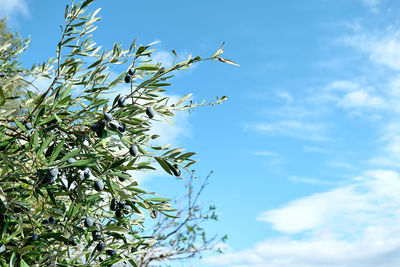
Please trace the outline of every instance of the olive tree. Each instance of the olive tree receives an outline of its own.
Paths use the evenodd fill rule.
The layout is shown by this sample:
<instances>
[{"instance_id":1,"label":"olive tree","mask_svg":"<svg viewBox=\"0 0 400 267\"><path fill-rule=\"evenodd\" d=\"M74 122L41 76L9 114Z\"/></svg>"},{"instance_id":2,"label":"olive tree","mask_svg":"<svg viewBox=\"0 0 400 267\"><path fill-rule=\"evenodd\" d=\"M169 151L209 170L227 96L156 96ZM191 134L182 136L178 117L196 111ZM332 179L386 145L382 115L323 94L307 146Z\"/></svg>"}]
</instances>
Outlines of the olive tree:
<instances>
[{"instance_id":1,"label":"olive tree","mask_svg":"<svg viewBox=\"0 0 400 267\"><path fill-rule=\"evenodd\" d=\"M187 215L175 209L170 200L144 190L138 185L133 173L161 169L171 176L180 177L191 176L195 153L157 143L158 134L150 133L155 120L160 118L168 121L177 112L194 108L201 105L213 105L221 103L226 97L217 98L214 103L196 103L189 100L190 94L173 103L165 92L175 72L185 69L196 63L207 60L215 60L237 65L232 61L222 58L223 46L208 58L192 57L168 67L152 62L153 44L141 45L134 41L127 50L117 43L107 51L93 42L92 36L100 9L87 13L86 9L94 0L87 0L65 7L65 23L61 28L61 37L56 49L55 57L29 68L18 62L18 55L26 50L29 41L19 43L12 47L8 41L0 45L0 252L0 263L6 266L109 266L113 264L126 262L134 266L147 265L151 262L147 257L154 246L159 245L176 252L182 251L182 247L171 242L169 247L164 244L175 234L188 253L198 253L190 249L197 246L195 235L205 235L197 225L189 222L215 219L215 215L201 213L196 202L190 202ZM158 217L163 219L155 224L153 234L149 235L143 230L145 223ZM130 88L129 93L110 98L122 84ZM12 105L5 108L8 102L15 100L17 86L19 103L18 108ZM199 232L182 232L184 226L189 229L194 225ZM167 237L158 229L173 229ZM46 80L47 86L38 86L37 79ZM164 227L162 222L173 222L170 226ZM186 242L185 235L194 242ZM190 192L190 201L195 200ZM202 250L201 243L198 252Z\"/></svg>"}]
</instances>

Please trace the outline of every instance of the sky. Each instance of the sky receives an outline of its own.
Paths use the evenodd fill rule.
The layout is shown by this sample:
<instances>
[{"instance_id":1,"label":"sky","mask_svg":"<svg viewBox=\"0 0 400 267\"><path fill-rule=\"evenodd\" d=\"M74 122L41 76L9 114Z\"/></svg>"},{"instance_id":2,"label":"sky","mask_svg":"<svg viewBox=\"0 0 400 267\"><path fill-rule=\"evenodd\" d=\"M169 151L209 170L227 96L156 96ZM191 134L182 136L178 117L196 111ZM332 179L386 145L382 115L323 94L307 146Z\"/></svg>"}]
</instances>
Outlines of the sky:
<instances>
[{"instance_id":1,"label":"sky","mask_svg":"<svg viewBox=\"0 0 400 267\"><path fill-rule=\"evenodd\" d=\"M214 62L203 62L175 76L168 94L176 99L193 92L193 99L212 101L217 96L228 95L228 101L214 107L201 107L190 113L177 114L174 127L160 123L155 130L162 133L163 141L197 152L197 173L201 178L214 171L202 197L205 204L215 204L220 221L205 226L210 233L228 234L228 238L223 255L208 254L203 259L189 263L194 266L277 267L297 266L302 267L338 266L367 267L400 266L400 55L400 2L385 0L334 0L240 1L232 0L176 1L116 1L96 0L91 8L101 8L99 27L93 36L96 42L107 48L119 41L127 47L136 38L143 44L159 41L155 58L164 64L171 64L171 48L181 55L210 56L225 41L225 57L238 62L240 67ZM64 7L70 1L30 0L0 0L0 16L8 15L10 25L24 37L31 36L31 47L22 58L27 65L53 57L60 37L59 27L63 21ZM170 177L157 174L138 177L142 185L165 196L175 196L182 185Z\"/></svg>"}]
</instances>

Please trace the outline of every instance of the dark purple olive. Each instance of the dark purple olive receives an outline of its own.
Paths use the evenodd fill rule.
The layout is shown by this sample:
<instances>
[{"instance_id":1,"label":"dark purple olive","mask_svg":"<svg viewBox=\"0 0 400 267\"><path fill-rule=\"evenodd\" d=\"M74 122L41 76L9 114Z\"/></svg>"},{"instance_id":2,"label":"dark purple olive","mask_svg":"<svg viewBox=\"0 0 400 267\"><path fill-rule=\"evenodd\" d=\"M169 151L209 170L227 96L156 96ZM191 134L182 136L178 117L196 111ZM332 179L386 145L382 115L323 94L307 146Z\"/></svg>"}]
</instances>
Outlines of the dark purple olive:
<instances>
[{"instance_id":1,"label":"dark purple olive","mask_svg":"<svg viewBox=\"0 0 400 267\"><path fill-rule=\"evenodd\" d=\"M116 130L119 128L119 124L115 121L111 121L109 124L110 128L115 131Z\"/></svg>"},{"instance_id":2,"label":"dark purple olive","mask_svg":"<svg viewBox=\"0 0 400 267\"><path fill-rule=\"evenodd\" d=\"M84 177L85 179L89 179L91 175L89 168L88 170L87 168L84 172Z\"/></svg>"},{"instance_id":3,"label":"dark purple olive","mask_svg":"<svg viewBox=\"0 0 400 267\"><path fill-rule=\"evenodd\" d=\"M118 177L119 181L123 182L126 181L126 178L122 177Z\"/></svg>"},{"instance_id":4,"label":"dark purple olive","mask_svg":"<svg viewBox=\"0 0 400 267\"><path fill-rule=\"evenodd\" d=\"M126 204L124 201L120 201L118 204L119 209L124 209Z\"/></svg>"},{"instance_id":5,"label":"dark purple olive","mask_svg":"<svg viewBox=\"0 0 400 267\"><path fill-rule=\"evenodd\" d=\"M30 233L29 235L29 239L30 241L34 241L38 240L38 235L35 233Z\"/></svg>"},{"instance_id":6,"label":"dark purple olive","mask_svg":"<svg viewBox=\"0 0 400 267\"><path fill-rule=\"evenodd\" d=\"M121 218L122 216L122 211L119 209L118 208L115 212L115 216L118 218Z\"/></svg>"},{"instance_id":7,"label":"dark purple olive","mask_svg":"<svg viewBox=\"0 0 400 267\"><path fill-rule=\"evenodd\" d=\"M131 76L130 75L126 75L124 79L126 83L130 83L131 81Z\"/></svg>"},{"instance_id":8,"label":"dark purple olive","mask_svg":"<svg viewBox=\"0 0 400 267\"><path fill-rule=\"evenodd\" d=\"M94 189L97 191L102 191L104 189L104 185L102 181L100 180L96 180L94 183Z\"/></svg>"},{"instance_id":9,"label":"dark purple olive","mask_svg":"<svg viewBox=\"0 0 400 267\"><path fill-rule=\"evenodd\" d=\"M92 124L92 129L96 134L98 138L102 137L104 131L105 123L101 121L93 125Z\"/></svg>"},{"instance_id":10,"label":"dark purple olive","mask_svg":"<svg viewBox=\"0 0 400 267\"><path fill-rule=\"evenodd\" d=\"M52 216L50 216L48 220L50 222L48 223L54 224L55 222L55 218Z\"/></svg>"},{"instance_id":11,"label":"dark purple olive","mask_svg":"<svg viewBox=\"0 0 400 267\"><path fill-rule=\"evenodd\" d=\"M97 133L99 129L99 125L96 123L92 125L91 128L92 131Z\"/></svg>"},{"instance_id":12,"label":"dark purple olive","mask_svg":"<svg viewBox=\"0 0 400 267\"><path fill-rule=\"evenodd\" d=\"M104 115L104 119L109 122L113 120L113 117L111 113L105 113Z\"/></svg>"},{"instance_id":13,"label":"dark purple olive","mask_svg":"<svg viewBox=\"0 0 400 267\"><path fill-rule=\"evenodd\" d=\"M103 242L99 242L96 247L98 251L101 251L105 249L105 246Z\"/></svg>"},{"instance_id":14,"label":"dark purple olive","mask_svg":"<svg viewBox=\"0 0 400 267\"><path fill-rule=\"evenodd\" d=\"M112 257L112 256L116 255L116 251L111 249L110 250L106 250L106 254Z\"/></svg>"},{"instance_id":15,"label":"dark purple olive","mask_svg":"<svg viewBox=\"0 0 400 267\"><path fill-rule=\"evenodd\" d=\"M123 96L119 98L118 100L118 104L121 108L122 107L126 106L126 98L127 97Z\"/></svg>"},{"instance_id":16,"label":"dark purple olive","mask_svg":"<svg viewBox=\"0 0 400 267\"><path fill-rule=\"evenodd\" d=\"M155 115L155 113L152 107L147 107L146 109L146 113L149 118L152 119Z\"/></svg>"},{"instance_id":17,"label":"dark purple olive","mask_svg":"<svg viewBox=\"0 0 400 267\"><path fill-rule=\"evenodd\" d=\"M32 128L32 124L28 122L29 123L27 123L24 125L27 130L31 130Z\"/></svg>"},{"instance_id":18,"label":"dark purple olive","mask_svg":"<svg viewBox=\"0 0 400 267\"><path fill-rule=\"evenodd\" d=\"M126 130L126 125L123 123L122 122L118 128L118 131L122 133L124 133Z\"/></svg>"},{"instance_id":19,"label":"dark purple olive","mask_svg":"<svg viewBox=\"0 0 400 267\"><path fill-rule=\"evenodd\" d=\"M93 236L93 240L96 241L101 239L101 235L99 234L94 234Z\"/></svg>"},{"instance_id":20,"label":"dark purple olive","mask_svg":"<svg viewBox=\"0 0 400 267\"><path fill-rule=\"evenodd\" d=\"M128 71L128 74L132 76L135 74L135 69L134 68L130 68Z\"/></svg>"},{"instance_id":21,"label":"dark purple olive","mask_svg":"<svg viewBox=\"0 0 400 267\"><path fill-rule=\"evenodd\" d=\"M117 203L115 199L112 199L110 204L110 208L113 212L114 211L117 209Z\"/></svg>"},{"instance_id":22,"label":"dark purple olive","mask_svg":"<svg viewBox=\"0 0 400 267\"><path fill-rule=\"evenodd\" d=\"M85 227L89 227L93 226L93 219L89 217L86 217L86 218L84 222Z\"/></svg>"},{"instance_id":23,"label":"dark purple olive","mask_svg":"<svg viewBox=\"0 0 400 267\"><path fill-rule=\"evenodd\" d=\"M42 224L49 224L49 220L45 219L42 221Z\"/></svg>"},{"instance_id":24,"label":"dark purple olive","mask_svg":"<svg viewBox=\"0 0 400 267\"><path fill-rule=\"evenodd\" d=\"M72 246L76 246L77 244L77 242L73 239L72 239L68 241L68 244Z\"/></svg>"},{"instance_id":25,"label":"dark purple olive","mask_svg":"<svg viewBox=\"0 0 400 267\"><path fill-rule=\"evenodd\" d=\"M133 156L137 156L139 154L138 147L134 145L132 145L129 150L130 154Z\"/></svg>"}]
</instances>

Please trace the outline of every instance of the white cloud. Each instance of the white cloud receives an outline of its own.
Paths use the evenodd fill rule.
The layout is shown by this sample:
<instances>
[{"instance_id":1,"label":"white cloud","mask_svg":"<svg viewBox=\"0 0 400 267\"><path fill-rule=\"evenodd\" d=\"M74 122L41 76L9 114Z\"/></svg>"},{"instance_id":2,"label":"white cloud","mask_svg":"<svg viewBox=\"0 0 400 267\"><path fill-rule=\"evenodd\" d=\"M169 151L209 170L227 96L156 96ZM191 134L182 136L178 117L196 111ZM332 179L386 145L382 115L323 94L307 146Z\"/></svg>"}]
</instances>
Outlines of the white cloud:
<instances>
[{"instance_id":1,"label":"white cloud","mask_svg":"<svg viewBox=\"0 0 400 267\"><path fill-rule=\"evenodd\" d=\"M293 102L293 98L291 94L288 92L282 91L278 91L280 92L276 92L276 96L285 100L287 100L285 101L289 104Z\"/></svg>"},{"instance_id":2,"label":"white cloud","mask_svg":"<svg viewBox=\"0 0 400 267\"><path fill-rule=\"evenodd\" d=\"M286 237L266 240L257 244L252 248L206 259L206 262L212 266L246 266L250 267L267 266L279 267L300 266L315 267L324 266L328 267L339 266L373 267L378 266L392 267L400 265L400 240L398 236L400 232L400 175L394 171L374 170L365 173L362 177L355 177L352 183L323 193L319 193L293 201L281 208L264 212L259 216L259 220L270 223L274 229L288 234L306 232L301 239Z\"/></svg>"},{"instance_id":3,"label":"white cloud","mask_svg":"<svg viewBox=\"0 0 400 267\"><path fill-rule=\"evenodd\" d=\"M338 182L335 182L323 180L311 178L303 177L294 176L290 177L290 180L294 182L310 184L317 185L338 185Z\"/></svg>"},{"instance_id":4,"label":"white cloud","mask_svg":"<svg viewBox=\"0 0 400 267\"><path fill-rule=\"evenodd\" d=\"M384 98L384 96L378 95L378 93L373 87L369 86L363 86L358 82L342 80L338 80L332 82L325 86L323 93L318 94L316 98L314 97L313 102L328 102L332 101L337 103L337 105L346 109L351 109L360 111L364 111L370 109L383 109L387 108L387 99Z\"/></svg>"},{"instance_id":5,"label":"white cloud","mask_svg":"<svg viewBox=\"0 0 400 267\"><path fill-rule=\"evenodd\" d=\"M317 141L324 141L328 139L324 134L326 129L326 125L321 123L317 124L309 123L304 122L295 120L286 120L270 123L255 123L247 125L248 129L267 134L275 136L287 136L296 138L307 139Z\"/></svg>"},{"instance_id":6,"label":"white cloud","mask_svg":"<svg viewBox=\"0 0 400 267\"><path fill-rule=\"evenodd\" d=\"M340 105L346 108L357 108L361 107L372 108L378 108L383 107L385 103L383 99L377 96L373 96L366 91L361 89L356 91L345 94L341 100L340 99L339 105Z\"/></svg>"},{"instance_id":7,"label":"white cloud","mask_svg":"<svg viewBox=\"0 0 400 267\"><path fill-rule=\"evenodd\" d=\"M351 36L343 38L344 43L352 46L368 54L370 60L375 63L383 65L396 70L400 70L400 41L399 39L400 35L400 31L394 32L392 31L384 34L380 33L371 34L367 34L364 32Z\"/></svg>"},{"instance_id":8,"label":"white cloud","mask_svg":"<svg viewBox=\"0 0 400 267\"><path fill-rule=\"evenodd\" d=\"M253 151L255 152L250 152L251 155L258 156L265 156L270 157L279 156L279 154L275 152L267 151Z\"/></svg>"},{"instance_id":9,"label":"white cloud","mask_svg":"<svg viewBox=\"0 0 400 267\"><path fill-rule=\"evenodd\" d=\"M161 50L159 51L157 51L152 54L152 58L153 62L157 63L161 63L163 67L171 67L173 64L175 56L170 52Z\"/></svg>"},{"instance_id":10,"label":"white cloud","mask_svg":"<svg viewBox=\"0 0 400 267\"><path fill-rule=\"evenodd\" d=\"M379 5L381 4L381 0L362 0L363 4L367 7L373 12L375 13L379 12Z\"/></svg>"},{"instance_id":11,"label":"white cloud","mask_svg":"<svg viewBox=\"0 0 400 267\"><path fill-rule=\"evenodd\" d=\"M26 3L25 0L0 0L0 17L14 15L20 13L23 15L27 15L28 13L28 8Z\"/></svg>"}]
</instances>

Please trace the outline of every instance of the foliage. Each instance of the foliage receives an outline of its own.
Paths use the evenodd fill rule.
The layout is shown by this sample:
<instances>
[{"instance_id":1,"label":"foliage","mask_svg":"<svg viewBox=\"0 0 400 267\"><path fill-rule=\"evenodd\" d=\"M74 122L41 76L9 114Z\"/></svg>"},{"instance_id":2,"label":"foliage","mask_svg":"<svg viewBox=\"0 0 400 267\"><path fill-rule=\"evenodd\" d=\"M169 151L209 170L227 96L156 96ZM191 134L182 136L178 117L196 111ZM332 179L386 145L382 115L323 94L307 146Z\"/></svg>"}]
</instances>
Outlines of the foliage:
<instances>
[{"instance_id":1,"label":"foliage","mask_svg":"<svg viewBox=\"0 0 400 267\"><path fill-rule=\"evenodd\" d=\"M216 60L232 64L237 64L221 57L222 48L209 58L191 57L168 68L152 62L153 44L139 45L134 41L128 49L122 49L120 44L115 44L111 50L104 50L93 42L91 33L95 30L99 9L87 14L85 9L93 0L86 1L66 7L61 39L56 50L56 57L28 69L21 66L17 56L26 50L29 40L11 45L6 41L0 48L0 174L0 263L5 266L109 266L117 263L128 262L136 267L138 259L156 243L165 239L156 231L153 236L144 236L141 230L150 217L174 218L174 211L169 199L159 197L140 188L132 175L133 172L154 171L157 164L167 173L173 176L181 176L181 170L191 174L191 165L196 162L193 152L186 152L181 148L172 148L168 145L154 145L158 135L149 135L153 121L161 117L167 120L178 111L190 109L207 103L187 103L188 95L176 103L170 103L165 91L174 72L188 68L191 64L206 60ZM124 82L131 88L127 95L117 95L112 102L107 97ZM4 107L15 99L16 90L10 88L18 88L19 106ZM34 82L40 78L49 84L42 88ZM227 97L222 97L210 105L221 103ZM189 205L189 213L195 209L194 205ZM124 67L118 75L113 74Z\"/></svg>"},{"instance_id":2,"label":"foliage","mask_svg":"<svg viewBox=\"0 0 400 267\"><path fill-rule=\"evenodd\" d=\"M0 104L2 105L1 109L6 109L8 110L13 109L13 114L19 113L19 105L18 96L22 93L19 85L15 76L21 70L16 59L18 54L23 50L27 43L26 41L25 44L17 33L13 33L7 26L5 17L4 19L0 19L0 60L2 63L0 66ZM11 100L5 103L6 99Z\"/></svg>"}]
</instances>

